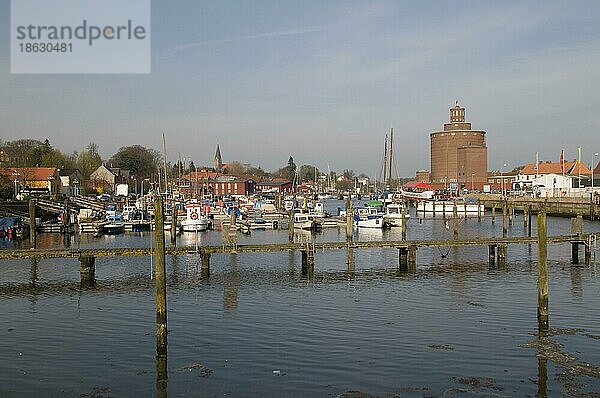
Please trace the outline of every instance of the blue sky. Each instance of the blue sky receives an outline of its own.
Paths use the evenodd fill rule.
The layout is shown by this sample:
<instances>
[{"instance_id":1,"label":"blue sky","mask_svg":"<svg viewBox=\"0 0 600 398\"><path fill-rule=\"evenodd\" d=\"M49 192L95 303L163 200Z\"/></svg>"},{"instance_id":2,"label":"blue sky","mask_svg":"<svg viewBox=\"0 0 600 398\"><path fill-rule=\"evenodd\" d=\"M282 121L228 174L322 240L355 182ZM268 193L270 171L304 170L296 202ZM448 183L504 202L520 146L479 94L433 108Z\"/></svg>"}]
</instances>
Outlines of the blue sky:
<instances>
[{"instance_id":1,"label":"blue sky","mask_svg":"<svg viewBox=\"0 0 600 398\"><path fill-rule=\"evenodd\" d=\"M48 140L66 152L80 150L93 140L106 158L123 146L138 144L161 149L161 132L166 132L169 159L180 154L198 164L210 164L218 142L225 162L237 160L272 170L284 165L291 154L298 164L314 164L323 169L341 170L347 168L376 177L381 165L384 136L392 125L395 129L396 168L401 176L413 176L416 169L429 169L429 133L440 129L456 99L467 108L467 118L475 128L487 131L489 170L498 169L507 162L508 168L539 159L557 160L563 147L568 159L576 158L578 145L583 147L583 161L589 163L594 152L600 151L598 131L600 119L600 1L555 2L403 1L202 1L152 2L152 74L140 75L11 75L9 52L9 0L0 0L0 137L6 141L25 137Z\"/></svg>"}]
</instances>

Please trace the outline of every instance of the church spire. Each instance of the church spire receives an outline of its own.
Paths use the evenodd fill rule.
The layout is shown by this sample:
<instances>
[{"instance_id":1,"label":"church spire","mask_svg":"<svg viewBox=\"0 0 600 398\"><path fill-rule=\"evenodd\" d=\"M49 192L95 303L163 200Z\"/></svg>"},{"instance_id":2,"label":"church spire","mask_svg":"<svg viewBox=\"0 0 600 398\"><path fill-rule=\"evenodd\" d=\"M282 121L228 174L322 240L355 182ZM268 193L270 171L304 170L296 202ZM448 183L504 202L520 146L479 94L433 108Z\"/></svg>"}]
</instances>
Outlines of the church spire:
<instances>
[{"instance_id":1,"label":"church spire","mask_svg":"<svg viewBox=\"0 0 600 398\"><path fill-rule=\"evenodd\" d=\"M214 159L214 166L215 170L219 172L221 171L223 166L221 153L220 150L219 144L217 144L216 151Z\"/></svg>"}]
</instances>

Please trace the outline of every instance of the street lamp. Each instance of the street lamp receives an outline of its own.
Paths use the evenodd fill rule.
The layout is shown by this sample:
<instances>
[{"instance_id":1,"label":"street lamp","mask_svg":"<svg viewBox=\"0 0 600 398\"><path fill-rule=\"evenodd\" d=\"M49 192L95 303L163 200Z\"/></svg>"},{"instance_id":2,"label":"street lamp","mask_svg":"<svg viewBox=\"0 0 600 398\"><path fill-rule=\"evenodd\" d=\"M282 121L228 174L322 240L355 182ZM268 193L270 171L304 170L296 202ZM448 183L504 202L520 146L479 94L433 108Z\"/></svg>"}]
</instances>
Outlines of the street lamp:
<instances>
[{"instance_id":1,"label":"street lamp","mask_svg":"<svg viewBox=\"0 0 600 398\"><path fill-rule=\"evenodd\" d=\"M503 172L503 168L507 166L507 165L508 164L504 163L501 168L501 194L503 198L505 194Z\"/></svg>"},{"instance_id":2,"label":"street lamp","mask_svg":"<svg viewBox=\"0 0 600 398\"><path fill-rule=\"evenodd\" d=\"M18 177L18 173L16 170L13 172L14 180L14 199L17 200L18 192L18 182L17 175Z\"/></svg>"}]
</instances>

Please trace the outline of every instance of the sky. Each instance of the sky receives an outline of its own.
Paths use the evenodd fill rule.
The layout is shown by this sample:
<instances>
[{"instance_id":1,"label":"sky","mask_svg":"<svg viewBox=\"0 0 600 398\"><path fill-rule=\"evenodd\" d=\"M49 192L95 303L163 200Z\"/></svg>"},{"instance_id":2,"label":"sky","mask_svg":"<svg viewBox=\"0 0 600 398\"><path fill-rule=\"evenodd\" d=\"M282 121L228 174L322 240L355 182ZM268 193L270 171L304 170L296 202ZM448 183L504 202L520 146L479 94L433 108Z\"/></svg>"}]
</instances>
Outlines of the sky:
<instances>
[{"instance_id":1,"label":"sky","mask_svg":"<svg viewBox=\"0 0 600 398\"><path fill-rule=\"evenodd\" d=\"M416 170L430 168L429 133L441 129L458 99L474 129L487 131L488 170L508 169L540 159L557 161L563 147L566 159L576 159L578 146L582 146L582 161L589 164L599 148L600 97L600 2L596 1L344 1L152 1L151 43L151 74L89 75L82 74L42 75L10 74L9 36L10 1L0 0L0 140L13 140L21 138L47 139L65 153L82 150L90 142L98 143L102 158L108 158L121 147L138 144L162 151L162 132L166 135L168 159L192 159L196 165L211 165L218 142L224 162L241 161L271 171L284 166L291 155L297 164L314 164L322 170L353 170L376 178L381 170L385 134L393 127L395 136L395 167L399 176L413 176Z\"/></svg>"}]
</instances>

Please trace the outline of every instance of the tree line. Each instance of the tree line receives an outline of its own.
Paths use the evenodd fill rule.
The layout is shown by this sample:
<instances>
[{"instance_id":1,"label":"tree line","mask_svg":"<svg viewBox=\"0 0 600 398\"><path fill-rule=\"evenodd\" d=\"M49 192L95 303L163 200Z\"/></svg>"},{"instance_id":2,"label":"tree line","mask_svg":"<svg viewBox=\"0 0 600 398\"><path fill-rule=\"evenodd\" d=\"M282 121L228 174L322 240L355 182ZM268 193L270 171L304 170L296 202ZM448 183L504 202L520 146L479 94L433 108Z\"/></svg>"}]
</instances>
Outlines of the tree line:
<instances>
[{"instance_id":1,"label":"tree line","mask_svg":"<svg viewBox=\"0 0 600 398\"><path fill-rule=\"evenodd\" d=\"M162 155L154 149L138 145L126 146L122 147L107 160L103 160L99 153L97 144L92 142L80 150L67 154L52 146L48 139L42 141L31 139L21 139L12 141L0 141L0 167L53 167L61 169L78 169L87 181L90 176L100 165L104 164L110 168L119 168L128 170L138 181L147 178L154 179L158 172L163 173L163 162ZM259 166L245 165L239 162L228 163L224 174L251 176L258 178L277 178L292 181L298 184L315 181L319 181L323 184L327 181L327 187L332 187L338 189L347 189L353 185L353 180L357 177L353 170L344 170L341 175L345 177L339 181L335 172L324 174L317 167L307 164L297 167L291 155L286 164L272 172L265 171ZM170 177L175 178L197 170L193 162L186 164L179 160L173 163L168 163L167 170ZM12 183L8 175L0 175L0 197L10 197L12 193ZM366 176L362 173L359 177Z\"/></svg>"}]
</instances>

